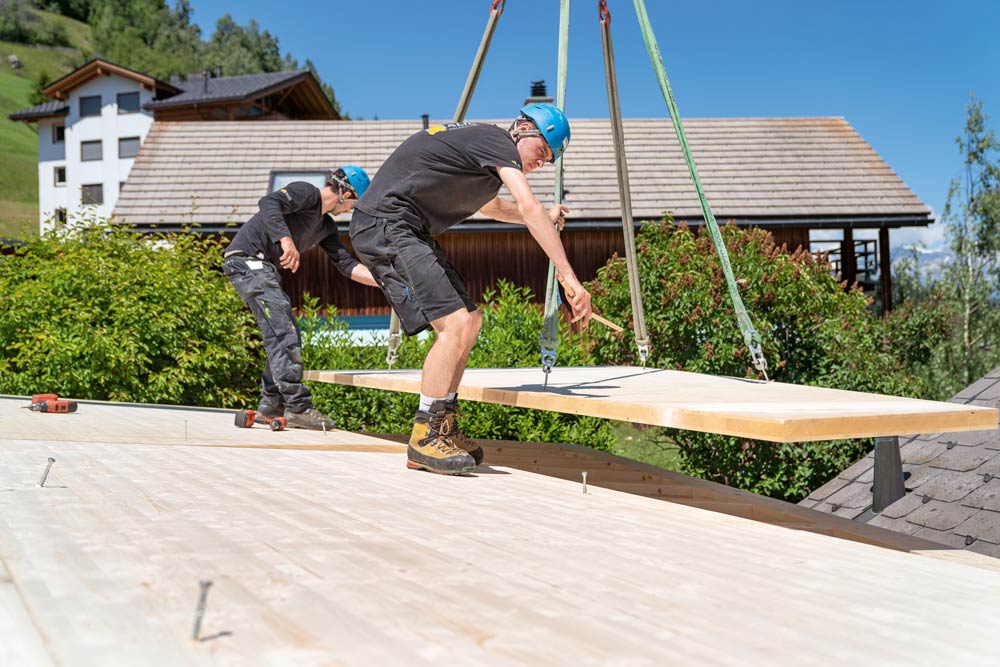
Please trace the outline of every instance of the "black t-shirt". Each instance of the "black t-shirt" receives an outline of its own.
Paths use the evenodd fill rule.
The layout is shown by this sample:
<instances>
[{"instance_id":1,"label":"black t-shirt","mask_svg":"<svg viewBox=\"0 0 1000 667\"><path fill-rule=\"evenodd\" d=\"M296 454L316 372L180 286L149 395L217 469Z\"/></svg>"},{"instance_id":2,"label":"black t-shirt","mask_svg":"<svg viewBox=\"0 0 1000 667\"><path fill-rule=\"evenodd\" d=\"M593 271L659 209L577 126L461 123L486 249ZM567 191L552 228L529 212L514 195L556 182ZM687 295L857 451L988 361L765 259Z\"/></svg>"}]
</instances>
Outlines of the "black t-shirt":
<instances>
[{"instance_id":1,"label":"black t-shirt","mask_svg":"<svg viewBox=\"0 0 1000 667\"><path fill-rule=\"evenodd\" d=\"M437 125L409 137L389 156L379 169L369 188L355 207L370 216L406 221L421 227L431 234L439 234L472 215L496 196L502 184L495 168L506 167L523 168L515 143L508 132L495 126L467 123L452 123L445 125Z\"/></svg>"},{"instance_id":2,"label":"black t-shirt","mask_svg":"<svg viewBox=\"0 0 1000 667\"><path fill-rule=\"evenodd\" d=\"M299 252L304 253L318 245L324 249L339 272L348 278L358 262L350 254L341 242L336 223L322 212L322 202L320 190L313 185L305 182L294 182L281 189L264 196L259 202L259 212L245 222L225 252L239 250L250 256L258 256L278 266L282 252L279 239L286 236L291 236Z\"/></svg>"}]
</instances>

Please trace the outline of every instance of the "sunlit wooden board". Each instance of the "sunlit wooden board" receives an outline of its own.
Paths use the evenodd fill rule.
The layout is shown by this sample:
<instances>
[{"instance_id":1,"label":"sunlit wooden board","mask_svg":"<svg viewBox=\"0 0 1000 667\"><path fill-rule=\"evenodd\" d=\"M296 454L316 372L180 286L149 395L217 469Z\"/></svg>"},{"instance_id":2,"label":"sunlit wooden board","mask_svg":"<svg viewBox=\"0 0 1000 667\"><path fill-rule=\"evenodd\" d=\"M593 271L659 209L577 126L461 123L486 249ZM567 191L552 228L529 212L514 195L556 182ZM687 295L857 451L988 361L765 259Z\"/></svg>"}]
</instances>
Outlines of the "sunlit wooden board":
<instances>
[{"instance_id":1,"label":"sunlit wooden board","mask_svg":"<svg viewBox=\"0 0 1000 667\"><path fill-rule=\"evenodd\" d=\"M458 394L461 399L597 417L778 442L814 441L847 438L997 429L998 411L992 408L895 397L832 389L636 367L556 367L551 374L547 388L543 388L544 375L539 368L501 369L467 369ZM356 371L314 370L305 372L307 380L414 393L420 393L420 371Z\"/></svg>"},{"instance_id":2,"label":"sunlit wooden board","mask_svg":"<svg viewBox=\"0 0 1000 667\"><path fill-rule=\"evenodd\" d=\"M0 400L0 424L31 422L37 432L0 437L0 664L142 667L201 665L519 665L760 665L788 667L817 664L995 665L994 641L1000 630L1000 572L853 542L592 486L585 495L580 484L503 467L482 468L468 477L446 478L406 469L403 454L376 450L293 450L225 443L234 429L224 413L133 406L83 405L75 423L65 415L20 414L13 399ZM212 581L199 641L190 640L200 579ZM319 444L322 434L260 432L260 437L303 439L302 445ZM180 428L153 428L164 413L172 424L188 420L188 438ZM48 456L58 459L44 488L37 485ZM107 438L85 421L99 414ZM197 423L200 441L189 431Z\"/></svg>"},{"instance_id":3,"label":"sunlit wooden board","mask_svg":"<svg viewBox=\"0 0 1000 667\"><path fill-rule=\"evenodd\" d=\"M0 438L103 443L111 444L186 445L191 446L323 450L332 451L405 452L405 446L372 437L336 429L326 433L299 429L271 432L267 426L258 424L249 429L235 427L235 410L99 402L95 401L79 402L78 412L68 414L46 414L22 409L31 402L25 397L0 396Z\"/></svg>"}]
</instances>

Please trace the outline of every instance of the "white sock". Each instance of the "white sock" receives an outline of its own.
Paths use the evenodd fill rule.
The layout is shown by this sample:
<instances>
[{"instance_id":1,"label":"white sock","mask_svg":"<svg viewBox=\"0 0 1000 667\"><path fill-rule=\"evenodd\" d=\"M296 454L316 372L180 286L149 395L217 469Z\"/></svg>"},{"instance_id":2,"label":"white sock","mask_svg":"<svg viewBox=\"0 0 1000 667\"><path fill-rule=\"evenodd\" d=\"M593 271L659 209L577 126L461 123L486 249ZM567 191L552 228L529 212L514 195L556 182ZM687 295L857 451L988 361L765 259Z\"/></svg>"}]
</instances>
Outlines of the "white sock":
<instances>
[{"instance_id":1,"label":"white sock","mask_svg":"<svg viewBox=\"0 0 1000 667\"><path fill-rule=\"evenodd\" d=\"M421 393L420 396L418 409L421 411L429 411L433 403L437 401L443 401L447 399L440 397L429 397Z\"/></svg>"}]
</instances>

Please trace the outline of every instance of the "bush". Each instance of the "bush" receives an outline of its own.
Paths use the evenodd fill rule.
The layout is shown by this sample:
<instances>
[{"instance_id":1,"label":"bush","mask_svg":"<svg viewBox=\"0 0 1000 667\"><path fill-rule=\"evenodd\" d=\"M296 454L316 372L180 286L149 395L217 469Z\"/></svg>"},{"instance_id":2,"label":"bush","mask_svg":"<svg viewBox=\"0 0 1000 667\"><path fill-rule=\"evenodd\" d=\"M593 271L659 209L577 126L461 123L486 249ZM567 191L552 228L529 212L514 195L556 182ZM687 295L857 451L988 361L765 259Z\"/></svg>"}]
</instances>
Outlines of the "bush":
<instances>
[{"instance_id":1,"label":"bush","mask_svg":"<svg viewBox=\"0 0 1000 667\"><path fill-rule=\"evenodd\" d=\"M470 356L469 367L538 367L541 381L539 337L543 313L533 301L530 290L501 281L497 290L483 294L483 324L479 338ZM568 442L606 449L614 442L609 422L591 418L467 401L462 401L461 425L465 433L474 438L508 439L529 442ZM417 402L416 395L358 388L323 383L313 385L314 399L319 409L336 418L341 428L373 432L409 432ZM377 369L385 367L385 339L371 346L355 347L350 345L345 323L333 317L323 319L318 316L318 305L315 299L307 299L302 322L304 345L303 355L307 368L336 369ZM408 337L400 348L396 368L420 368L434 335L424 341ZM586 352L577 344L568 341L560 350L560 364L567 365L587 363ZM569 336L564 325L562 337Z\"/></svg>"},{"instance_id":2,"label":"bush","mask_svg":"<svg viewBox=\"0 0 1000 667\"><path fill-rule=\"evenodd\" d=\"M221 251L216 239L194 234L140 236L104 222L73 232L49 233L31 240L0 260L0 294L4 294L4 307L0 312L0 392L18 394L53 392L75 398L228 407L243 406L258 396L257 381L264 361L253 318L219 270Z\"/></svg>"},{"instance_id":3,"label":"bush","mask_svg":"<svg viewBox=\"0 0 1000 667\"><path fill-rule=\"evenodd\" d=\"M744 302L762 339L763 351L770 364L769 378L776 381L896 395L913 395L917 386L902 368L891 348L883 322L870 316L867 299L859 290L846 291L831 275L829 268L801 249L790 254L775 246L772 235L763 229L741 229L731 225L724 228L723 235ZM642 227L637 239L639 269L651 345L650 366L724 376L753 377L757 375L736 322L720 262L708 231L696 233L667 221ZM859 440L785 445L685 431L668 430L661 434L679 445L684 472L787 500L798 500L871 449L871 441ZM596 310L606 313L631 313L626 267L623 259L615 258L601 271L591 287ZM593 353L596 364L635 364L633 336L596 330Z\"/></svg>"}]
</instances>

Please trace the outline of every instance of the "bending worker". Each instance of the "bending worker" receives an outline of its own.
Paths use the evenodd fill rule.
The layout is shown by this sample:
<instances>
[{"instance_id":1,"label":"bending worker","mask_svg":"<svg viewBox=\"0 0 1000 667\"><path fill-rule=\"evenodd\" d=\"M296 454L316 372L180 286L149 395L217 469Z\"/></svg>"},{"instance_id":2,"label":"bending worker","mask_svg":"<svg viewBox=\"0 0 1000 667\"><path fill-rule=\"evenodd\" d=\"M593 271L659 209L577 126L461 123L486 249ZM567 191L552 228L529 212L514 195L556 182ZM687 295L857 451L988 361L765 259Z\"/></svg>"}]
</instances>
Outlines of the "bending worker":
<instances>
[{"instance_id":1,"label":"bending worker","mask_svg":"<svg viewBox=\"0 0 1000 667\"><path fill-rule=\"evenodd\" d=\"M478 211L498 221L525 225L551 261L566 285L574 320L588 324L591 313L590 295L573 273L554 225L561 225L567 209L559 204L546 211L531 190L525 174L555 161L569 144L570 126L563 112L552 104L532 104L525 107L507 131L492 125L461 123L433 126L408 138L384 161L366 194L357 203L350 226L351 242L360 259L368 266L409 336L432 326L437 335L423 365L420 400L408 446L408 467L444 474L459 474L471 471L483 458L482 448L459 431L457 423L457 389L481 325L481 315L458 273L432 236L443 232ZM501 185L506 185L514 202L497 197Z\"/></svg>"},{"instance_id":2,"label":"bending worker","mask_svg":"<svg viewBox=\"0 0 1000 667\"><path fill-rule=\"evenodd\" d=\"M377 286L369 270L350 255L340 240L336 223L327 217L350 211L369 185L369 177L361 167L346 166L329 172L326 185L321 189L307 182L293 182L259 200L259 211L243 225L224 253L223 270L241 298L253 312L261 331L266 358L258 413L268 417L283 416L289 426L317 430L335 428L335 422L314 408L310 389L303 384L302 342L289 297L282 289L278 265L294 273L299 269L300 254L318 245L322 247L340 273L359 283Z\"/></svg>"}]
</instances>

